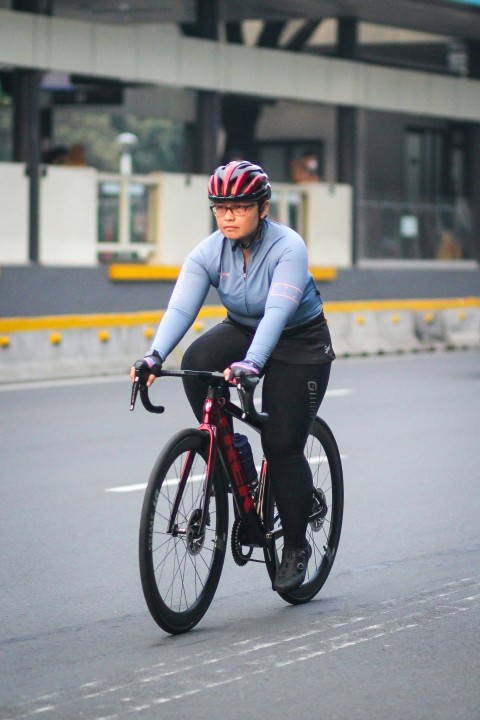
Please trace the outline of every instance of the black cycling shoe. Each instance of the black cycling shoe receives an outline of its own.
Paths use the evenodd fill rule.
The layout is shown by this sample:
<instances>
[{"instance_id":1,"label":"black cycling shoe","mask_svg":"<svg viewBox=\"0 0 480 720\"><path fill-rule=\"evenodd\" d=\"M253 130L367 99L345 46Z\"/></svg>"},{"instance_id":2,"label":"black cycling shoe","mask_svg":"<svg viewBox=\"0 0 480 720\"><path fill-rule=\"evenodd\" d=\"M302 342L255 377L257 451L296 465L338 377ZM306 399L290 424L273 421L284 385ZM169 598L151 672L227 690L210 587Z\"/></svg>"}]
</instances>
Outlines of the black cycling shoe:
<instances>
[{"instance_id":1,"label":"black cycling shoe","mask_svg":"<svg viewBox=\"0 0 480 720\"><path fill-rule=\"evenodd\" d=\"M307 547L302 549L294 548L283 548L282 559L280 566L278 568L275 579L272 585L273 589L278 592L285 592L293 590L299 587L304 581L306 574L308 562L312 554L312 549L309 544Z\"/></svg>"}]
</instances>

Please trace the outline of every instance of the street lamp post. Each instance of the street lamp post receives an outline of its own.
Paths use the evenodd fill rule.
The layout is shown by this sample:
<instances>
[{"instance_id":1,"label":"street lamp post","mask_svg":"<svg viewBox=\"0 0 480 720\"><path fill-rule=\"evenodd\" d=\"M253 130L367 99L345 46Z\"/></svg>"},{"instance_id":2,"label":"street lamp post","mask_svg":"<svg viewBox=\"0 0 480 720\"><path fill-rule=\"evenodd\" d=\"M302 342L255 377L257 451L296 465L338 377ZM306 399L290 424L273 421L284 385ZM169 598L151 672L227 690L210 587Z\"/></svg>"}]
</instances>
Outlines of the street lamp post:
<instances>
[{"instance_id":1,"label":"street lamp post","mask_svg":"<svg viewBox=\"0 0 480 720\"><path fill-rule=\"evenodd\" d=\"M119 247L127 247L130 241L130 220L131 214L129 190L129 186L132 173L132 151L138 142L138 138L132 133L127 132L119 134L116 138L116 142L120 145L120 155L119 170L121 178L120 182L119 205Z\"/></svg>"}]
</instances>

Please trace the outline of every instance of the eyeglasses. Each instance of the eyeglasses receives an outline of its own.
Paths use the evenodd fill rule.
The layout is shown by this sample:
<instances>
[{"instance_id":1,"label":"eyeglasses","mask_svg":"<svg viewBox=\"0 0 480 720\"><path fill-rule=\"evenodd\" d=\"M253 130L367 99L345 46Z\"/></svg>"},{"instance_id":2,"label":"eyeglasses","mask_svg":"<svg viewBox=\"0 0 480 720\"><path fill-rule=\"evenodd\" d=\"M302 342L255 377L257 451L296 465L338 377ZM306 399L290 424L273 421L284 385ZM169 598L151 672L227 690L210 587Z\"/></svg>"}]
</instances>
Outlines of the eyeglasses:
<instances>
[{"instance_id":1,"label":"eyeglasses","mask_svg":"<svg viewBox=\"0 0 480 720\"><path fill-rule=\"evenodd\" d=\"M224 205L222 204L218 205L214 204L210 206L212 213L217 217L224 217L228 211L229 211L236 216L241 217L246 215L249 209L255 206L255 202L251 204L246 204Z\"/></svg>"}]
</instances>

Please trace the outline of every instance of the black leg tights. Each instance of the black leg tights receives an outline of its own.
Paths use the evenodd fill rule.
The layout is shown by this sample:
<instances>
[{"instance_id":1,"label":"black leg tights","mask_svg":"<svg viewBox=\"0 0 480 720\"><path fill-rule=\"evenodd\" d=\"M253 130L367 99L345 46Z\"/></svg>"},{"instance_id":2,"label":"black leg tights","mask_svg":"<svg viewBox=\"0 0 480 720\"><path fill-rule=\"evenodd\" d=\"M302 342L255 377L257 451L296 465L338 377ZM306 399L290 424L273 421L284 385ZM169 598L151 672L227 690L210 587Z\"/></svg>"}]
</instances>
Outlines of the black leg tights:
<instances>
[{"instance_id":1,"label":"black leg tights","mask_svg":"<svg viewBox=\"0 0 480 720\"><path fill-rule=\"evenodd\" d=\"M277 505L284 529L285 545L292 548L304 547L309 513L311 509L313 484L310 467L304 455L304 448L311 424L323 399L328 383L331 364L311 365L287 364L270 360L265 373L262 402L264 411L270 415L262 430L262 445L272 478ZM182 362L183 369L222 371L233 362L244 359L251 341L249 337L236 327L228 324L219 324L197 339L185 352ZM208 385L185 378L184 386L187 397L199 422Z\"/></svg>"},{"instance_id":2,"label":"black leg tights","mask_svg":"<svg viewBox=\"0 0 480 720\"><path fill-rule=\"evenodd\" d=\"M328 384L331 363L316 365L293 365L277 362L271 362L266 373L263 388L263 410L270 414L262 434L262 443L273 483L277 506L283 524L285 545L291 548L300 548L306 545L305 535L312 504L313 481L310 466L304 455L304 448L312 422L323 399Z\"/></svg>"},{"instance_id":3,"label":"black leg tights","mask_svg":"<svg viewBox=\"0 0 480 720\"><path fill-rule=\"evenodd\" d=\"M243 360L247 352L251 339L246 336L233 325L221 323L202 335L189 346L185 352L182 361L182 369L216 371L221 372L235 361ZM204 383L184 377L183 382L186 395L199 423L202 417L202 410L208 387L208 382Z\"/></svg>"}]
</instances>

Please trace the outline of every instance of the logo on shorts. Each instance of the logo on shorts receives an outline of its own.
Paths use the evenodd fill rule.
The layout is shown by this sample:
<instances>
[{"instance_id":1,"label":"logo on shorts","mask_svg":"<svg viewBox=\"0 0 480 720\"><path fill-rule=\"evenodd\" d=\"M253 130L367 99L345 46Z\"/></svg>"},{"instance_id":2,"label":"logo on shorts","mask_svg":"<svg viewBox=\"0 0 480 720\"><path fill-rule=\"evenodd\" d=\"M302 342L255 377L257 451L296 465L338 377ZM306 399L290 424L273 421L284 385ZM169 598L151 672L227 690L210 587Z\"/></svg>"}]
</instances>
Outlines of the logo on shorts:
<instances>
[{"instance_id":1,"label":"logo on shorts","mask_svg":"<svg viewBox=\"0 0 480 720\"><path fill-rule=\"evenodd\" d=\"M315 416L318 408L317 391L317 385L316 381L311 380L307 382L308 393L308 397L309 409L308 414L311 418Z\"/></svg>"}]
</instances>

